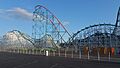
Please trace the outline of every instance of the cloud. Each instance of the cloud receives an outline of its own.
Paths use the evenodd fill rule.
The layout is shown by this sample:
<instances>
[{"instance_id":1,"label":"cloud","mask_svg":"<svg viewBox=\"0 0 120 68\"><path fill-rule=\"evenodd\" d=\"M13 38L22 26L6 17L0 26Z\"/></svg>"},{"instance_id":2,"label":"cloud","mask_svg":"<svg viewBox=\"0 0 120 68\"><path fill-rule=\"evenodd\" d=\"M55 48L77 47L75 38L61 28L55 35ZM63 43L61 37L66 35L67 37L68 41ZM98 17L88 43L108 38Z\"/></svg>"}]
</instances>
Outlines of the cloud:
<instances>
[{"instance_id":1,"label":"cloud","mask_svg":"<svg viewBox=\"0 0 120 68\"><path fill-rule=\"evenodd\" d=\"M4 9L0 9L0 14L2 18L2 16L16 19L28 20L32 20L32 18L33 14L22 8L21 8L17 7L19 8L14 8L6 10Z\"/></svg>"}]
</instances>

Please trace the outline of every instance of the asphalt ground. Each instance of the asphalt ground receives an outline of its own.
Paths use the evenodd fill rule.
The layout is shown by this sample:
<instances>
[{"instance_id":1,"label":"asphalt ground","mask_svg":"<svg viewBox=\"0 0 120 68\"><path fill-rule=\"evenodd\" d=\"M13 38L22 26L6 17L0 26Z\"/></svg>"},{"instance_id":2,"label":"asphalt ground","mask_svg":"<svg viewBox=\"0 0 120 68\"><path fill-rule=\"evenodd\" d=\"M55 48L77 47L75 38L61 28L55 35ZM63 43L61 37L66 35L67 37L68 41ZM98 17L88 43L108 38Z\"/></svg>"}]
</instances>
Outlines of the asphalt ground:
<instances>
[{"instance_id":1,"label":"asphalt ground","mask_svg":"<svg viewBox=\"0 0 120 68\"><path fill-rule=\"evenodd\" d=\"M75 59L69 58L59 57L49 56L49 57L37 55L32 55L18 54L12 53L0 52L0 68L120 68L120 63L115 62L101 61L90 60L80 59Z\"/></svg>"}]
</instances>

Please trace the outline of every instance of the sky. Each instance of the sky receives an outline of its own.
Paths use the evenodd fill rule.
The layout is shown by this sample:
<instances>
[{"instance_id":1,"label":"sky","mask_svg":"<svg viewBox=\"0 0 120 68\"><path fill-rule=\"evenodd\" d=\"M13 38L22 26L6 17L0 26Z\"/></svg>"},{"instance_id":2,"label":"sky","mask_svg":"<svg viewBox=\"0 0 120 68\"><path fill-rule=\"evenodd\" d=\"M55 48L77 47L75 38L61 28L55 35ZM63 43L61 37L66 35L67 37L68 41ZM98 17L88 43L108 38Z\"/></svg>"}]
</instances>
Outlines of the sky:
<instances>
[{"instance_id":1,"label":"sky","mask_svg":"<svg viewBox=\"0 0 120 68\"><path fill-rule=\"evenodd\" d=\"M118 9L120 5L120 0L0 0L0 36L4 35L7 32L13 30L19 30L31 36L32 34L32 27L33 23L32 18L32 14L36 5L42 5L48 8L62 23L71 34L77 32L79 30L91 25L102 23L108 23L115 24L115 22L117 14Z\"/></svg>"}]
</instances>

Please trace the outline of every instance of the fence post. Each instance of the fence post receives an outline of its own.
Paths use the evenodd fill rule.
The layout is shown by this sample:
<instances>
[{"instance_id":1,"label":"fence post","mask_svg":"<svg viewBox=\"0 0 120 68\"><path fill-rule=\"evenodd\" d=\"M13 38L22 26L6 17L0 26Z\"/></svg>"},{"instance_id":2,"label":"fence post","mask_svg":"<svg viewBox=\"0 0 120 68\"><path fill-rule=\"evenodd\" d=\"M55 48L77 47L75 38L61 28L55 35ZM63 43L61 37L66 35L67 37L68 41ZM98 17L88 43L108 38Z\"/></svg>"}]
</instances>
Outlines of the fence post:
<instances>
[{"instance_id":1,"label":"fence post","mask_svg":"<svg viewBox=\"0 0 120 68\"><path fill-rule=\"evenodd\" d=\"M37 49L35 49L35 55L37 55Z\"/></svg>"},{"instance_id":2,"label":"fence post","mask_svg":"<svg viewBox=\"0 0 120 68\"><path fill-rule=\"evenodd\" d=\"M25 54L27 54L27 49L25 47Z\"/></svg>"},{"instance_id":3,"label":"fence post","mask_svg":"<svg viewBox=\"0 0 120 68\"><path fill-rule=\"evenodd\" d=\"M89 53L89 49L88 52L88 59L90 59Z\"/></svg>"},{"instance_id":4,"label":"fence post","mask_svg":"<svg viewBox=\"0 0 120 68\"><path fill-rule=\"evenodd\" d=\"M98 62L100 59L100 55L98 50Z\"/></svg>"},{"instance_id":5,"label":"fence post","mask_svg":"<svg viewBox=\"0 0 120 68\"><path fill-rule=\"evenodd\" d=\"M73 47L72 49L72 59L73 57Z\"/></svg>"},{"instance_id":6,"label":"fence post","mask_svg":"<svg viewBox=\"0 0 120 68\"><path fill-rule=\"evenodd\" d=\"M60 57L60 48L58 49L59 55Z\"/></svg>"},{"instance_id":7,"label":"fence post","mask_svg":"<svg viewBox=\"0 0 120 68\"><path fill-rule=\"evenodd\" d=\"M17 49L17 53L19 53L19 49Z\"/></svg>"},{"instance_id":8,"label":"fence post","mask_svg":"<svg viewBox=\"0 0 120 68\"><path fill-rule=\"evenodd\" d=\"M40 50L40 56L41 54L41 48Z\"/></svg>"},{"instance_id":9,"label":"fence post","mask_svg":"<svg viewBox=\"0 0 120 68\"><path fill-rule=\"evenodd\" d=\"M27 54L29 54L29 49L27 49Z\"/></svg>"},{"instance_id":10,"label":"fence post","mask_svg":"<svg viewBox=\"0 0 120 68\"><path fill-rule=\"evenodd\" d=\"M66 48L65 51L65 57L67 57L66 52Z\"/></svg>"},{"instance_id":11,"label":"fence post","mask_svg":"<svg viewBox=\"0 0 120 68\"><path fill-rule=\"evenodd\" d=\"M81 60L81 49L79 49L79 57Z\"/></svg>"},{"instance_id":12,"label":"fence post","mask_svg":"<svg viewBox=\"0 0 120 68\"><path fill-rule=\"evenodd\" d=\"M50 55L49 54L48 50L46 50L46 56Z\"/></svg>"},{"instance_id":13,"label":"fence post","mask_svg":"<svg viewBox=\"0 0 120 68\"><path fill-rule=\"evenodd\" d=\"M28 55L29 53L29 48L27 53Z\"/></svg>"},{"instance_id":14,"label":"fence post","mask_svg":"<svg viewBox=\"0 0 120 68\"><path fill-rule=\"evenodd\" d=\"M45 49L44 51L44 56L45 54Z\"/></svg>"},{"instance_id":15,"label":"fence post","mask_svg":"<svg viewBox=\"0 0 120 68\"><path fill-rule=\"evenodd\" d=\"M14 52L15 54L15 50L14 48Z\"/></svg>"},{"instance_id":16,"label":"fence post","mask_svg":"<svg viewBox=\"0 0 120 68\"><path fill-rule=\"evenodd\" d=\"M29 48L28 53L29 54L31 54L31 50Z\"/></svg>"},{"instance_id":17,"label":"fence post","mask_svg":"<svg viewBox=\"0 0 120 68\"><path fill-rule=\"evenodd\" d=\"M55 51L53 51L53 56L55 56Z\"/></svg>"},{"instance_id":18,"label":"fence post","mask_svg":"<svg viewBox=\"0 0 120 68\"><path fill-rule=\"evenodd\" d=\"M110 55L110 51L109 53L109 58L108 56L109 62L111 57Z\"/></svg>"},{"instance_id":19,"label":"fence post","mask_svg":"<svg viewBox=\"0 0 120 68\"><path fill-rule=\"evenodd\" d=\"M32 54L34 54L34 49L32 49Z\"/></svg>"}]
</instances>

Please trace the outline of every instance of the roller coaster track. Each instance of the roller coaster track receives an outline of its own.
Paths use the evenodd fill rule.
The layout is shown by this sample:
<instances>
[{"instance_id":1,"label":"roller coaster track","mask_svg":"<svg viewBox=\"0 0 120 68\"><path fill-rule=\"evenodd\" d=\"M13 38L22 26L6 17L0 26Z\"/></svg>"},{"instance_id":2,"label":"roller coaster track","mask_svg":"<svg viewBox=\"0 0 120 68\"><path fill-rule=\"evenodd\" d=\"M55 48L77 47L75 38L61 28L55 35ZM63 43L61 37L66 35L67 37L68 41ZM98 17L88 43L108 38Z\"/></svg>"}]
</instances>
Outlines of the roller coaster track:
<instances>
[{"instance_id":1,"label":"roller coaster track","mask_svg":"<svg viewBox=\"0 0 120 68\"><path fill-rule=\"evenodd\" d=\"M21 45L22 45L22 43L20 39L20 37L21 37L30 42L30 44L31 42L33 46L34 45L35 47L35 45L32 38L30 36L23 33L18 30L14 30L9 32L15 34L17 38ZM48 34L44 36L40 39L43 40L46 38L44 37L48 37L49 38L49 42L54 45L52 46L56 48L61 48L59 46L55 46L57 45L55 44L53 38L49 35ZM19 34L16 34L17 33Z\"/></svg>"},{"instance_id":2,"label":"roller coaster track","mask_svg":"<svg viewBox=\"0 0 120 68\"><path fill-rule=\"evenodd\" d=\"M116 25L117 28L119 21L120 23L120 6L119 8L117 16Z\"/></svg>"},{"instance_id":3,"label":"roller coaster track","mask_svg":"<svg viewBox=\"0 0 120 68\"><path fill-rule=\"evenodd\" d=\"M46 35L41 38L41 40L42 40L46 41L44 40L46 36L47 38L48 36L49 41L52 45L52 46L56 48L60 48L60 46L56 45L51 35L46 34Z\"/></svg>"},{"instance_id":4,"label":"roller coaster track","mask_svg":"<svg viewBox=\"0 0 120 68\"><path fill-rule=\"evenodd\" d=\"M114 35L116 31L118 26L120 26L120 6L117 14L117 17L115 27L113 33Z\"/></svg>"},{"instance_id":5,"label":"roller coaster track","mask_svg":"<svg viewBox=\"0 0 120 68\"><path fill-rule=\"evenodd\" d=\"M120 35L113 34L112 32L114 31L115 25L111 24L97 24L95 25L90 26L83 28L85 29L82 29L74 34L71 39L72 43L75 44L77 45L75 46L80 46L78 45L83 46L87 46L94 47L99 46L97 47L101 46L100 47L106 46L104 47L119 47ZM116 26L119 28L120 28L120 26Z\"/></svg>"},{"instance_id":6,"label":"roller coaster track","mask_svg":"<svg viewBox=\"0 0 120 68\"><path fill-rule=\"evenodd\" d=\"M98 26L114 26L114 29L112 34L116 34L116 30L119 29L116 27L120 27L120 6L117 14L116 24L115 25L111 24L100 24L94 25L87 27L86 27L83 29L82 29L79 31L73 34L71 38L69 39L71 40L75 39L73 38L75 37L81 32L87 29Z\"/></svg>"},{"instance_id":7,"label":"roller coaster track","mask_svg":"<svg viewBox=\"0 0 120 68\"><path fill-rule=\"evenodd\" d=\"M18 30L12 30L14 31L9 31L13 33L17 36L17 38L21 44L22 44L22 43L19 38L19 37L16 33L16 32L19 33L20 36L31 43L32 43L33 46L34 44L33 39L28 35L27 35L23 33Z\"/></svg>"},{"instance_id":8,"label":"roller coaster track","mask_svg":"<svg viewBox=\"0 0 120 68\"><path fill-rule=\"evenodd\" d=\"M112 24L97 24L95 25L90 26L83 28L85 29L82 29L79 31L73 34L73 36L71 37L71 41L72 40L81 32L85 30L93 27L102 26L116 26Z\"/></svg>"},{"instance_id":9,"label":"roller coaster track","mask_svg":"<svg viewBox=\"0 0 120 68\"><path fill-rule=\"evenodd\" d=\"M39 15L39 13L37 13L38 10L42 8L46 10L46 12L47 10L49 14L54 17L54 20L55 18L60 26L61 27L64 29L65 33L67 33L69 37L71 37L70 33L69 33L62 23L60 21L50 10L45 7L41 5L37 5L35 8L35 11L33 12L34 16L35 14ZM52 25L53 25L55 30L59 33L59 27L58 29L57 27L53 21L52 19L48 19L49 18L43 15L44 17L49 20ZM61 35L59 34L59 35L64 42L66 41L63 39L63 35ZM33 20L34 20L34 19L33 18Z\"/></svg>"},{"instance_id":10,"label":"roller coaster track","mask_svg":"<svg viewBox=\"0 0 120 68\"><path fill-rule=\"evenodd\" d=\"M70 37L71 35L70 34L64 26L60 21L50 10L43 6L39 5L38 4L35 8L39 7L43 7L45 9L50 13L51 13L51 15L55 17L55 18L58 22L64 29L68 34ZM50 22L54 25L52 22L52 21Z\"/></svg>"}]
</instances>

